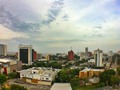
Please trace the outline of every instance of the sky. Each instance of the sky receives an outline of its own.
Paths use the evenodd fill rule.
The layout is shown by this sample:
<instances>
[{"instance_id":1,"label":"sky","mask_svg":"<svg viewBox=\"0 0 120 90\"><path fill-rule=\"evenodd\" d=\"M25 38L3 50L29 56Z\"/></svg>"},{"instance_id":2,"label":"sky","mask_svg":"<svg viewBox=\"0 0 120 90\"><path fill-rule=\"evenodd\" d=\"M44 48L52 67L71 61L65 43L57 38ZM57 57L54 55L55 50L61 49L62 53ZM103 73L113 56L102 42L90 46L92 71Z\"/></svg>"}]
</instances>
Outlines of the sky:
<instances>
[{"instance_id":1,"label":"sky","mask_svg":"<svg viewBox=\"0 0 120 90\"><path fill-rule=\"evenodd\" d=\"M77 52L81 52L84 51L85 47L88 47L90 52L99 48L105 52L112 51L116 52L120 50L120 0L0 0L0 43L2 44L6 44L8 47L8 51L11 52L17 52L18 50L18 45L20 44L24 44L28 45L31 44L36 51L40 53L56 53L60 52L63 53L67 53L71 48L72 46L73 51Z\"/></svg>"}]
</instances>

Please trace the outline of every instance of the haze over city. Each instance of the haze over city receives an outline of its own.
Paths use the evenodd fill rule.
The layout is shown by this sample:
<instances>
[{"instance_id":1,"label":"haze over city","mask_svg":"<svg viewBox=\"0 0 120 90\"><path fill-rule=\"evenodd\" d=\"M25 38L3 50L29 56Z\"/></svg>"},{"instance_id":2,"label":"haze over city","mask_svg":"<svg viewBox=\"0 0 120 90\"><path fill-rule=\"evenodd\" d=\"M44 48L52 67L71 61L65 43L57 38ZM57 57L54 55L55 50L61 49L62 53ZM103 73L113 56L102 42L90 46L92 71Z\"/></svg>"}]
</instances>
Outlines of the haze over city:
<instances>
[{"instance_id":1,"label":"haze over city","mask_svg":"<svg viewBox=\"0 0 120 90\"><path fill-rule=\"evenodd\" d=\"M87 47L92 51L99 48L106 52L110 50L116 51L117 52L120 48L119 49L120 41L120 27L119 23L120 19L120 0L0 0L0 43L7 44L8 48L8 51L18 51L18 45L21 44L30 44L39 52L46 53L67 52L72 47L75 52L84 51L84 48Z\"/></svg>"}]
</instances>

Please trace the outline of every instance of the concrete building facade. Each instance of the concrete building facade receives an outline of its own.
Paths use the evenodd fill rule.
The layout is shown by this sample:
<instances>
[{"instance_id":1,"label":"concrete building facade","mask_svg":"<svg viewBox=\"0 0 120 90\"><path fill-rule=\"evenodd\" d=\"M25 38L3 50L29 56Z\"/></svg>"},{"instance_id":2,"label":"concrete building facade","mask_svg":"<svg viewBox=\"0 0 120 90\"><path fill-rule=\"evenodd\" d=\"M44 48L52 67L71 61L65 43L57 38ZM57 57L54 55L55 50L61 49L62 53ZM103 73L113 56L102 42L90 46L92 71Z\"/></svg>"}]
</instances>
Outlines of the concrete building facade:
<instances>
[{"instance_id":1,"label":"concrete building facade","mask_svg":"<svg viewBox=\"0 0 120 90\"><path fill-rule=\"evenodd\" d=\"M0 59L0 73L4 74L3 73L6 75L12 72L21 70L22 68L22 62L20 61L8 59Z\"/></svg>"},{"instance_id":2,"label":"concrete building facade","mask_svg":"<svg viewBox=\"0 0 120 90\"><path fill-rule=\"evenodd\" d=\"M47 85L51 85L53 80L55 79L55 77L60 70L61 69L56 69L41 67L35 67L31 68L24 70L19 71L20 75L20 78L25 81L29 83L40 84Z\"/></svg>"},{"instance_id":3,"label":"concrete building facade","mask_svg":"<svg viewBox=\"0 0 120 90\"><path fill-rule=\"evenodd\" d=\"M68 60L74 60L74 52L72 50L68 52Z\"/></svg>"},{"instance_id":4,"label":"concrete building facade","mask_svg":"<svg viewBox=\"0 0 120 90\"><path fill-rule=\"evenodd\" d=\"M7 56L7 45L1 44L0 45L0 56Z\"/></svg>"},{"instance_id":5,"label":"concrete building facade","mask_svg":"<svg viewBox=\"0 0 120 90\"><path fill-rule=\"evenodd\" d=\"M103 57L103 53L102 50L98 50L100 49L96 50L95 49L94 53L95 65L98 67L102 67L103 65L102 61Z\"/></svg>"},{"instance_id":6,"label":"concrete building facade","mask_svg":"<svg viewBox=\"0 0 120 90\"><path fill-rule=\"evenodd\" d=\"M19 47L18 56L18 61L22 61L23 64L26 64L31 65L33 60L32 46L33 45L21 45L20 43Z\"/></svg>"},{"instance_id":7,"label":"concrete building facade","mask_svg":"<svg viewBox=\"0 0 120 90\"><path fill-rule=\"evenodd\" d=\"M83 69L83 70L79 72L79 78L90 78L94 76L99 76L103 71L104 73L104 69L97 69L85 68L87 69Z\"/></svg>"}]
</instances>

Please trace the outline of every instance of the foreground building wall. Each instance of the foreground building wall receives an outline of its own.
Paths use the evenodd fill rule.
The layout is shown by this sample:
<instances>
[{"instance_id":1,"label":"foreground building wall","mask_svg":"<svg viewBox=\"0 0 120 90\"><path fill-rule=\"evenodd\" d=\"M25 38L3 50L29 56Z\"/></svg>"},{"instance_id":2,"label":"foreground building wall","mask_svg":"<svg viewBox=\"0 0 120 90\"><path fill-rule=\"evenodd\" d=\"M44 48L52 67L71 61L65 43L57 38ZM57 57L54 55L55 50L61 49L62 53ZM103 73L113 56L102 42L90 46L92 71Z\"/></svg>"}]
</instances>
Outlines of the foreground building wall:
<instances>
[{"instance_id":1,"label":"foreground building wall","mask_svg":"<svg viewBox=\"0 0 120 90\"><path fill-rule=\"evenodd\" d=\"M0 59L0 73L3 73L7 75L8 74L12 72L21 70L22 68L22 62L20 61L14 60L4 59Z\"/></svg>"},{"instance_id":2,"label":"foreground building wall","mask_svg":"<svg viewBox=\"0 0 120 90\"><path fill-rule=\"evenodd\" d=\"M43 81L36 79L31 79L23 77L22 80L28 83L34 84L47 85L52 85L52 82L44 81Z\"/></svg>"}]
</instances>

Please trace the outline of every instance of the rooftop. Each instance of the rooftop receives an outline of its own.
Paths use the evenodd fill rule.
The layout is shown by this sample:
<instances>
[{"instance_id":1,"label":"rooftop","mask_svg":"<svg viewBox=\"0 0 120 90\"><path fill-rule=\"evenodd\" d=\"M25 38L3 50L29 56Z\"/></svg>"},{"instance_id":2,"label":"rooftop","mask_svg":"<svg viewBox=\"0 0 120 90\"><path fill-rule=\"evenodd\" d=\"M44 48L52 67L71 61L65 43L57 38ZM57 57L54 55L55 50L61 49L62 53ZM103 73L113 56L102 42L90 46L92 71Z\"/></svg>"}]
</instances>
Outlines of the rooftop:
<instances>
[{"instance_id":1,"label":"rooftop","mask_svg":"<svg viewBox=\"0 0 120 90\"><path fill-rule=\"evenodd\" d=\"M70 83L54 83L50 90L72 90Z\"/></svg>"},{"instance_id":2,"label":"rooftop","mask_svg":"<svg viewBox=\"0 0 120 90\"><path fill-rule=\"evenodd\" d=\"M6 63L12 61L8 59L0 59L1 64L2 63Z\"/></svg>"},{"instance_id":3,"label":"rooftop","mask_svg":"<svg viewBox=\"0 0 120 90\"><path fill-rule=\"evenodd\" d=\"M91 71L89 70L98 71L104 71L104 69L96 69L86 68L82 70L82 72Z\"/></svg>"}]
</instances>

